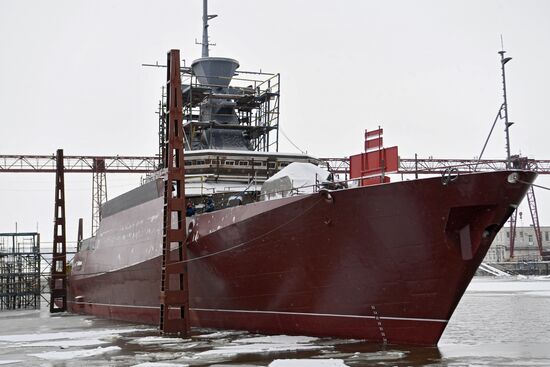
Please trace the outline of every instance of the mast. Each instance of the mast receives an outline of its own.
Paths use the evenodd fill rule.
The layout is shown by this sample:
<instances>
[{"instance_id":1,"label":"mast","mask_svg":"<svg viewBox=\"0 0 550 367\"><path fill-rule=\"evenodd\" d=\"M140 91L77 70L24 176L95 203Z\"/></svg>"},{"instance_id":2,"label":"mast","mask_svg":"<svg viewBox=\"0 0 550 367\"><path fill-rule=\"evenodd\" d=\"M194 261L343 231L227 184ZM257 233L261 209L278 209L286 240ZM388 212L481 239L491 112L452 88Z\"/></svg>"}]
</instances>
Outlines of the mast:
<instances>
[{"instance_id":1,"label":"mast","mask_svg":"<svg viewBox=\"0 0 550 367\"><path fill-rule=\"evenodd\" d=\"M506 142L507 164L507 168L511 168L511 159L510 146L509 127L514 123L509 121L507 99L506 87L505 70L505 64L513 58L503 56L507 52L503 50L498 52L501 56L502 84L503 82L503 100L504 98L503 106L505 117L505 128Z\"/></svg>"},{"instance_id":2,"label":"mast","mask_svg":"<svg viewBox=\"0 0 550 367\"><path fill-rule=\"evenodd\" d=\"M208 26L208 21L218 16L216 15L208 15L208 0L203 0L203 23L202 46L202 57L209 57L209 45Z\"/></svg>"}]
</instances>

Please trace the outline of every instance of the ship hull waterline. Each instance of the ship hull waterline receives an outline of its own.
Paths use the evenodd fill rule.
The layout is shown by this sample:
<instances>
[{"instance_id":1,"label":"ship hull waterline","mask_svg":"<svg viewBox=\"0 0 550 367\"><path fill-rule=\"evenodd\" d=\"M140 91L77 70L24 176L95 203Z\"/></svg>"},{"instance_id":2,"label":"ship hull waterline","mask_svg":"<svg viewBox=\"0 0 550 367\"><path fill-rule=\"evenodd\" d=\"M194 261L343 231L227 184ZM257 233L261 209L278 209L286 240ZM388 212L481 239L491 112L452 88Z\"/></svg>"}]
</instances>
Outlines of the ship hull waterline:
<instances>
[{"instance_id":1,"label":"ship hull waterline","mask_svg":"<svg viewBox=\"0 0 550 367\"><path fill-rule=\"evenodd\" d=\"M272 334L291 334L364 339L381 343L419 345L436 345L460 299L497 233L525 195L529 185L508 180L513 171L460 175L455 181L445 182L438 177L298 196L240 206L199 215L194 219L188 246L188 264L191 326L225 329L239 329ZM99 229L95 247L78 253L74 259L83 263L81 270L73 270L69 278L69 311L140 323L158 324L159 316L162 231L162 198L159 198L104 219L105 225ZM521 181L532 182L536 175L530 172L518 172Z\"/></svg>"}]
</instances>

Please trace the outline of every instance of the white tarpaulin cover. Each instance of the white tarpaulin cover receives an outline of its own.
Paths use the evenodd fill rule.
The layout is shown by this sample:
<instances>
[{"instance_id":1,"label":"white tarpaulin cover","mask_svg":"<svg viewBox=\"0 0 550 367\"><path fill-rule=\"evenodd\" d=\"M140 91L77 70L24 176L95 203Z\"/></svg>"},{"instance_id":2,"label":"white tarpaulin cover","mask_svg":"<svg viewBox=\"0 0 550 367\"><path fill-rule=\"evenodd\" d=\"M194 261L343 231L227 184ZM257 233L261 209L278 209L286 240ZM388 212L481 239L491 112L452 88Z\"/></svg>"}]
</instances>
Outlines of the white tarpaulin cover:
<instances>
[{"instance_id":1,"label":"white tarpaulin cover","mask_svg":"<svg viewBox=\"0 0 550 367\"><path fill-rule=\"evenodd\" d=\"M296 194L313 193L315 185L327 181L330 174L329 172L311 163L303 163L295 162L290 164L264 182L261 189L262 200L270 200L290 196Z\"/></svg>"}]
</instances>

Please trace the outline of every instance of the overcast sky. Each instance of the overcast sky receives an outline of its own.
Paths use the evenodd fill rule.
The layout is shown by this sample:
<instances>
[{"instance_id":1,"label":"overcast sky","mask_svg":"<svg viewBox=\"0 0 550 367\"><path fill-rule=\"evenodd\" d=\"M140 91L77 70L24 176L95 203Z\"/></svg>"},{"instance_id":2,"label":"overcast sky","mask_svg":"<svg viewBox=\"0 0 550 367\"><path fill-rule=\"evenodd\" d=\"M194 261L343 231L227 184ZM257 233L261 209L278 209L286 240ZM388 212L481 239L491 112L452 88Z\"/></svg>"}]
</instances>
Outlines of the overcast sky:
<instances>
[{"instance_id":1,"label":"overcast sky","mask_svg":"<svg viewBox=\"0 0 550 367\"><path fill-rule=\"evenodd\" d=\"M364 129L385 128L385 145L399 145L400 157L469 158L477 157L502 99L499 56L501 33L505 48L513 59L507 66L510 119L516 123L511 129L511 152L538 159L550 159L548 146L549 130L546 106L550 96L550 1L515 1L306 1L210 0L210 13L220 15L210 23L212 55L238 59L242 70L260 70L281 73L281 129L298 146L312 155L341 157L362 151ZM141 63L165 63L167 50L177 47L187 63L200 56L200 46L194 44L201 36L202 0L164 1L14 1L0 0L0 154L53 154L57 148L63 148L66 155L154 155L157 151L157 119L155 113L165 75L162 69L141 67ZM50 242L53 216L54 176L49 174L0 174L0 232L13 231L17 221L19 231L34 231L38 226L43 242ZM84 217L86 236L90 231L91 205L91 174L70 174L66 175L68 240L75 241L77 218ZM139 184L139 175L108 175L110 198ZM505 158L503 125L500 121L487 150L486 158ZM550 225L550 194L536 189L542 224ZM281 137L280 151L297 151L288 141ZM542 175L537 183L550 187L550 178ZM525 226L530 224L527 207L523 208Z\"/></svg>"}]
</instances>

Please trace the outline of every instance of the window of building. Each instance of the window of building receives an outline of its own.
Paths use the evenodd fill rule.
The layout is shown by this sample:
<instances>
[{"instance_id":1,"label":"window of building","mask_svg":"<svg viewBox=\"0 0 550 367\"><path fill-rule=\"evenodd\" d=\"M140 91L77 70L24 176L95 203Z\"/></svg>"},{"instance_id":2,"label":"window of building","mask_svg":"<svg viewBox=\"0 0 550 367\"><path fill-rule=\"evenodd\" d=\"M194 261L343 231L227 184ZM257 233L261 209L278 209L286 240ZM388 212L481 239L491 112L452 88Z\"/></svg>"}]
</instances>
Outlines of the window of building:
<instances>
[{"instance_id":1,"label":"window of building","mask_svg":"<svg viewBox=\"0 0 550 367\"><path fill-rule=\"evenodd\" d=\"M198 165L203 165L205 164L204 160L197 160L195 164Z\"/></svg>"},{"instance_id":2,"label":"window of building","mask_svg":"<svg viewBox=\"0 0 550 367\"><path fill-rule=\"evenodd\" d=\"M520 231L520 237L523 238L523 231Z\"/></svg>"},{"instance_id":3,"label":"window of building","mask_svg":"<svg viewBox=\"0 0 550 367\"><path fill-rule=\"evenodd\" d=\"M248 166L248 161L239 161L239 166Z\"/></svg>"},{"instance_id":4,"label":"window of building","mask_svg":"<svg viewBox=\"0 0 550 367\"><path fill-rule=\"evenodd\" d=\"M549 241L549 233L547 230L545 233L545 241Z\"/></svg>"},{"instance_id":5,"label":"window of building","mask_svg":"<svg viewBox=\"0 0 550 367\"><path fill-rule=\"evenodd\" d=\"M531 245L533 242L533 236L532 235L528 235L528 241Z\"/></svg>"},{"instance_id":6,"label":"window of building","mask_svg":"<svg viewBox=\"0 0 550 367\"><path fill-rule=\"evenodd\" d=\"M277 163L274 162L268 162L268 168L274 169L275 168L275 164Z\"/></svg>"},{"instance_id":7,"label":"window of building","mask_svg":"<svg viewBox=\"0 0 550 367\"><path fill-rule=\"evenodd\" d=\"M231 166L235 165L235 162L232 160L225 160L224 164L227 165L231 165Z\"/></svg>"},{"instance_id":8,"label":"window of building","mask_svg":"<svg viewBox=\"0 0 550 367\"><path fill-rule=\"evenodd\" d=\"M506 237L509 238L510 238L510 233L508 230L506 233Z\"/></svg>"}]
</instances>

